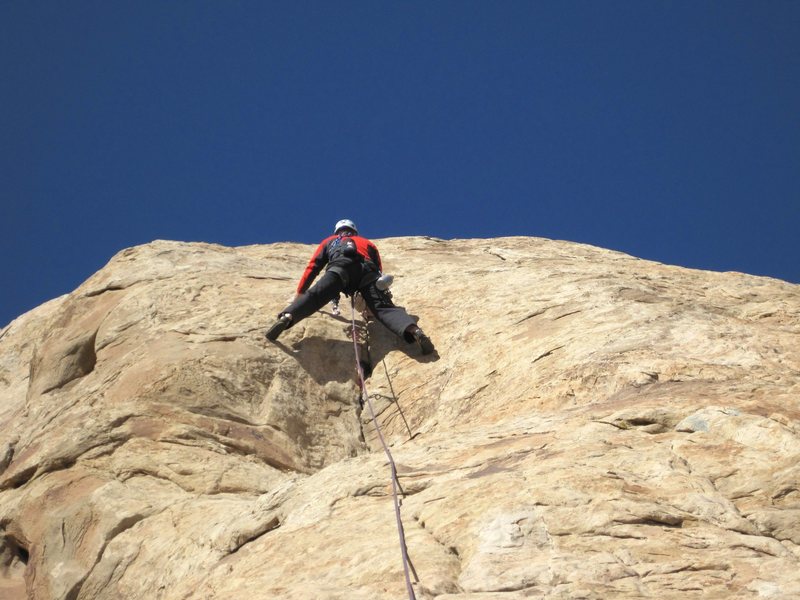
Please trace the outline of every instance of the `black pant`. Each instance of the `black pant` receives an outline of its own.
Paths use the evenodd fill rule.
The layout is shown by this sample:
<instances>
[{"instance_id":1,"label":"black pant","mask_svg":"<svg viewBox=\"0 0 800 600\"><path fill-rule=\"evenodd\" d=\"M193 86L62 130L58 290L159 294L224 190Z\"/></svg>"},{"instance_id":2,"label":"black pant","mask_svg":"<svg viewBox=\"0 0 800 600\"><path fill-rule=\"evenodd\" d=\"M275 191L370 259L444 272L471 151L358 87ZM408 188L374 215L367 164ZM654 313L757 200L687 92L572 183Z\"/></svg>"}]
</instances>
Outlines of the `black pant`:
<instances>
[{"instance_id":1,"label":"black pant","mask_svg":"<svg viewBox=\"0 0 800 600\"><path fill-rule=\"evenodd\" d=\"M299 296L287 307L283 310L281 314L288 313L293 317L290 326L311 315L336 297L343 291L344 287L342 279L332 271L327 271L323 275L308 291Z\"/></svg>"},{"instance_id":2,"label":"black pant","mask_svg":"<svg viewBox=\"0 0 800 600\"><path fill-rule=\"evenodd\" d=\"M415 339L405 331L411 325L416 325L414 321L402 306L395 306L388 294L378 289L374 281L365 285L358 290L364 299L367 306L377 319L393 333L411 343ZM288 313L292 315L290 327L305 318L311 315L336 297L345 290L343 280L334 272L329 270L306 292L293 301L281 314Z\"/></svg>"}]
</instances>

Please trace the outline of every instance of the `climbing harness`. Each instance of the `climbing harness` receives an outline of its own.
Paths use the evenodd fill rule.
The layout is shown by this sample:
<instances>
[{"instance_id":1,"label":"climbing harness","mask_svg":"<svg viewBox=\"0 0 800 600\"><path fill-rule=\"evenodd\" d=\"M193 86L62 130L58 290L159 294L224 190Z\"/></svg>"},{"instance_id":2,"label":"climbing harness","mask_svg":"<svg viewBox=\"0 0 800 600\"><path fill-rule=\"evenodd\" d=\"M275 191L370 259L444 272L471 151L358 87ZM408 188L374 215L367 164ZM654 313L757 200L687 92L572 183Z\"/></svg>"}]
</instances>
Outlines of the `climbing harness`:
<instances>
[{"instance_id":1,"label":"climbing harness","mask_svg":"<svg viewBox=\"0 0 800 600\"><path fill-rule=\"evenodd\" d=\"M356 365L364 401L368 406L372 420L382 446L390 464L394 506L403 564L405 579L409 600L416 600L410 574L410 564L400 510L398 491L399 483L397 477L396 466L391 453L386 443L377 420L370 396L366 387L365 379L359 353L355 320L355 300L351 298L352 320L352 336L356 361Z\"/></svg>"}]
</instances>

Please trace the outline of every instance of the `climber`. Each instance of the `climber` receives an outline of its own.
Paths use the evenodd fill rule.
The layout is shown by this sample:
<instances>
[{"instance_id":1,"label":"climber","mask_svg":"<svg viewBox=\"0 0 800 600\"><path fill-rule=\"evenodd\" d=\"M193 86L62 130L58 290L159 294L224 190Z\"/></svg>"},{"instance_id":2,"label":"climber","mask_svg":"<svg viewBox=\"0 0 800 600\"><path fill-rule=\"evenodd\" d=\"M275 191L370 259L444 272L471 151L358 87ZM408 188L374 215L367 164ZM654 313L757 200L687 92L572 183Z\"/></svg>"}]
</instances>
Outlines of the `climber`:
<instances>
[{"instance_id":1,"label":"climber","mask_svg":"<svg viewBox=\"0 0 800 600\"><path fill-rule=\"evenodd\" d=\"M311 258L300 280L294 301L278 315L278 319L265 334L268 340L275 341L283 331L315 312L327 303L337 298L342 292L350 296L359 293L374 316L391 331L409 343L416 342L425 356L435 351L430 339L417 325L404 308L393 303L389 292L380 288L378 281L381 277L382 265L377 247L369 240L358 235L357 226L350 220L344 219L335 223L334 234L322 240ZM326 264L326 271L317 283L310 285Z\"/></svg>"}]
</instances>

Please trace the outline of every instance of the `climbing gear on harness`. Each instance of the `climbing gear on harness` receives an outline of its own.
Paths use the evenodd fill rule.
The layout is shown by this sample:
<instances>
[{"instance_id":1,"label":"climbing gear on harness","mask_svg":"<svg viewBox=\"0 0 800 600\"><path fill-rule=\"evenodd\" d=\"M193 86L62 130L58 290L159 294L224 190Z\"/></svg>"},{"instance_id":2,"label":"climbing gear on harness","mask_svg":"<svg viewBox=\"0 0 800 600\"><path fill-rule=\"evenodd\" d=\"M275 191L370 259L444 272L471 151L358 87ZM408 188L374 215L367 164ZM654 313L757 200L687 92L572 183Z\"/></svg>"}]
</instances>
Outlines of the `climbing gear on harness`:
<instances>
[{"instance_id":1,"label":"climbing gear on harness","mask_svg":"<svg viewBox=\"0 0 800 600\"><path fill-rule=\"evenodd\" d=\"M352 220L346 219L342 219L337 222L334 229L334 234L338 234L341 229L346 228L350 229L357 234L358 232L357 228L355 224Z\"/></svg>"},{"instance_id":2,"label":"climbing gear on harness","mask_svg":"<svg viewBox=\"0 0 800 600\"><path fill-rule=\"evenodd\" d=\"M394 277L388 274L383 274L376 280L375 284L378 289L382 291L387 291L392 284Z\"/></svg>"},{"instance_id":3,"label":"climbing gear on harness","mask_svg":"<svg viewBox=\"0 0 800 600\"><path fill-rule=\"evenodd\" d=\"M289 313L281 314L278 319L265 334L267 339L274 342L289 325L291 323L292 317Z\"/></svg>"},{"instance_id":4,"label":"climbing gear on harness","mask_svg":"<svg viewBox=\"0 0 800 600\"><path fill-rule=\"evenodd\" d=\"M339 316L341 314L339 306L339 303L340 297L338 296L331 301L332 308L332 312L335 316Z\"/></svg>"},{"instance_id":5,"label":"climbing gear on harness","mask_svg":"<svg viewBox=\"0 0 800 600\"><path fill-rule=\"evenodd\" d=\"M406 584L409 600L416 600L416 598L410 577L410 563L401 516L398 492L399 484L395 462L383 436L375 414L371 399L366 386L364 373L359 353L355 320L355 302L351 297L352 321L352 336L355 354L357 370L363 398L366 400L374 426L390 465L391 472L394 507L403 563Z\"/></svg>"}]
</instances>

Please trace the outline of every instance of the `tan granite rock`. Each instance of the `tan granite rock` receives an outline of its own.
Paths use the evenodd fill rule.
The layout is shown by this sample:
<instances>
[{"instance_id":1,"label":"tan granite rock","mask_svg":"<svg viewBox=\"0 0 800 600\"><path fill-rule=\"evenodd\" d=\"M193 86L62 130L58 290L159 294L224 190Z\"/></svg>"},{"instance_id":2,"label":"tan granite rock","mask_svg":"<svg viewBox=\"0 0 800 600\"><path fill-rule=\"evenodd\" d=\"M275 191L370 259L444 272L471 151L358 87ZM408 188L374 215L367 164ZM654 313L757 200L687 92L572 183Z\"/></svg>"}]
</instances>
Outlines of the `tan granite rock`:
<instances>
[{"instance_id":1,"label":"tan granite rock","mask_svg":"<svg viewBox=\"0 0 800 600\"><path fill-rule=\"evenodd\" d=\"M407 307L433 339L439 353L425 357L374 322L367 325L372 373L367 386L399 471L403 519L417 597L440 600L513 600L524 598L788 598L800 596L800 287L772 279L667 266L584 245L533 238L446 241L428 238L378 239L397 302ZM268 344L262 334L291 295L313 247L290 243L237 248L161 241L123 251L75 291L31 311L0 330L0 597L12 599L407 598L387 461L358 394L347 302L338 318L327 308Z\"/></svg>"}]
</instances>

